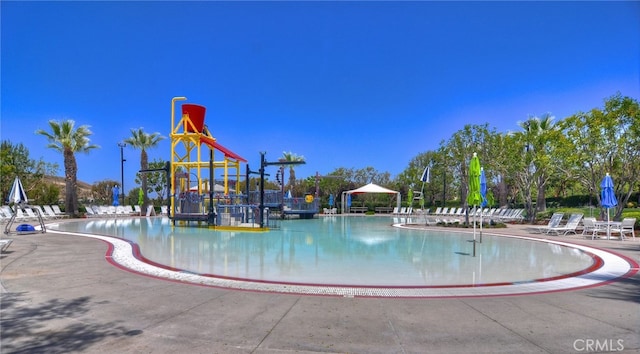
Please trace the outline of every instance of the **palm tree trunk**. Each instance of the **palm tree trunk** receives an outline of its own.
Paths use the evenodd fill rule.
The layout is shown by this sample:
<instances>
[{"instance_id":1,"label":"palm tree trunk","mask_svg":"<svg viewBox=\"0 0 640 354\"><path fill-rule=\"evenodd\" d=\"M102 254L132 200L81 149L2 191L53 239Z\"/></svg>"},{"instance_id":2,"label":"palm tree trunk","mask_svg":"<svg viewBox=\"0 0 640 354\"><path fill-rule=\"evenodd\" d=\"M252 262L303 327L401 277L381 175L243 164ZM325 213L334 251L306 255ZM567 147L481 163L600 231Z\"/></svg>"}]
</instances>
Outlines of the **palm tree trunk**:
<instances>
[{"instance_id":1,"label":"palm tree trunk","mask_svg":"<svg viewBox=\"0 0 640 354\"><path fill-rule=\"evenodd\" d=\"M143 191L143 211L146 211L146 209L149 204L147 192L147 174L145 173L141 173L141 187ZM143 149L142 148L141 155L141 169L144 170L148 169L148 156L145 150Z\"/></svg>"},{"instance_id":2,"label":"palm tree trunk","mask_svg":"<svg viewBox=\"0 0 640 354\"><path fill-rule=\"evenodd\" d=\"M66 194L65 203L65 213L71 217L75 217L78 209L77 194L77 165L74 153L70 148L65 148L63 153L65 170L65 196Z\"/></svg>"}]
</instances>

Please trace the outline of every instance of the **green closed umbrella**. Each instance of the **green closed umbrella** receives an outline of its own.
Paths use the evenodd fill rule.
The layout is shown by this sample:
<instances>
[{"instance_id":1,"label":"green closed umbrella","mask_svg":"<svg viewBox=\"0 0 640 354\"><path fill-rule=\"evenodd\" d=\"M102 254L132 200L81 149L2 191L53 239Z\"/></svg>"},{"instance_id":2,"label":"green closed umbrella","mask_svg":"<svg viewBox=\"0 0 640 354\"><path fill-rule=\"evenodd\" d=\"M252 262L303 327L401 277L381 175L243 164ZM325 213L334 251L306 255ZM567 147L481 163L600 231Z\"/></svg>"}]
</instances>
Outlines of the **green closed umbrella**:
<instances>
[{"instance_id":1,"label":"green closed umbrella","mask_svg":"<svg viewBox=\"0 0 640 354\"><path fill-rule=\"evenodd\" d=\"M481 204L482 198L480 191L480 175L481 173L480 162L477 156L477 153L474 153L472 158L470 162L469 171L469 192L467 197L467 201L469 205L477 206Z\"/></svg>"},{"instance_id":2,"label":"green closed umbrella","mask_svg":"<svg viewBox=\"0 0 640 354\"><path fill-rule=\"evenodd\" d=\"M143 206L144 202L144 197L142 188L139 189L138 201L138 205Z\"/></svg>"},{"instance_id":3,"label":"green closed umbrella","mask_svg":"<svg viewBox=\"0 0 640 354\"><path fill-rule=\"evenodd\" d=\"M468 205L479 206L482 202L482 198L480 190L480 179L481 171L480 162L477 156L477 153L474 153L472 158L470 162L469 171L469 189L467 199ZM474 257L475 255L476 228L475 216L474 219L473 229L474 245Z\"/></svg>"},{"instance_id":4,"label":"green closed umbrella","mask_svg":"<svg viewBox=\"0 0 640 354\"><path fill-rule=\"evenodd\" d=\"M489 189L487 192L487 198L486 196L487 201L487 205L490 209L495 203L495 198L493 194L492 190Z\"/></svg>"},{"instance_id":5,"label":"green closed umbrella","mask_svg":"<svg viewBox=\"0 0 640 354\"><path fill-rule=\"evenodd\" d=\"M413 203L413 193L412 189L409 189L408 194L408 199L407 203L409 207L411 207Z\"/></svg>"}]
</instances>

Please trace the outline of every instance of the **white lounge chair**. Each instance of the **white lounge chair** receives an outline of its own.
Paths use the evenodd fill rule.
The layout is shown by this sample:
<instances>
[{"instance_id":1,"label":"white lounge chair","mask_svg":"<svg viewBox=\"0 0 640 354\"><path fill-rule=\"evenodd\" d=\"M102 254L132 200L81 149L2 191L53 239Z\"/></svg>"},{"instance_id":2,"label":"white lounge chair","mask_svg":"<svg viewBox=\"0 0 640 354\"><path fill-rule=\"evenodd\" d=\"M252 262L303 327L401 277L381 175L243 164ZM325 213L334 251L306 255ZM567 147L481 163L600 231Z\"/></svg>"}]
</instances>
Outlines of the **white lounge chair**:
<instances>
[{"instance_id":1,"label":"white lounge chair","mask_svg":"<svg viewBox=\"0 0 640 354\"><path fill-rule=\"evenodd\" d=\"M50 205L45 205L44 204L43 209L45 213L49 218L56 219L67 217L67 215L60 215L55 213L55 212Z\"/></svg>"},{"instance_id":2,"label":"white lounge chair","mask_svg":"<svg viewBox=\"0 0 640 354\"><path fill-rule=\"evenodd\" d=\"M14 212L13 211L9 206L5 205L0 208L0 213L2 213L3 214L5 218L10 219L13 215Z\"/></svg>"},{"instance_id":3,"label":"white lounge chair","mask_svg":"<svg viewBox=\"0 0 640 354\"><path fill-rule=\"evenodd\" d=\"M529 231L533 233L546 233L549 229L558 227L563 218L564 214L565 213L554 213L551 217L547 225L545 226L532 227L528 228Z\"/></svg>"},{"instance_id":4,"label":"white lounge chair","mask_svg":"<svg viewBox=\"0 0 640 354\"><path fill-rule=\"evenodd\" d=\"M56 204L52 205L51 206L52 209L56 215L67 215L63 212L62 212L58 205L54 205Z\"/></svg>"},{"instance_id":5,"label":"white lounge chair","mask_svg":"<svg viewBox=\"0 0 640 354\"><path fill-rule=\"evenodd\" d=\"M11 244L13 241L13 239L0 239L0 252L3 252L8 249L8 248Z\"/></svg>"},{"instance_id":6,"label":"white lounge chair","mask_svg":"<svg viewBox=\"0 0 640 354\"><path fill-rule=\"evenodd\" d=\"M550 228L545 232L548 234L554 233L556 235L560 235L561 232L563 236L569 234L567 233L572 233L576 234L576 230L584 214L578 213L573 213L569 218L569 219L565 225Z\"/></svg>"}]
</instances>

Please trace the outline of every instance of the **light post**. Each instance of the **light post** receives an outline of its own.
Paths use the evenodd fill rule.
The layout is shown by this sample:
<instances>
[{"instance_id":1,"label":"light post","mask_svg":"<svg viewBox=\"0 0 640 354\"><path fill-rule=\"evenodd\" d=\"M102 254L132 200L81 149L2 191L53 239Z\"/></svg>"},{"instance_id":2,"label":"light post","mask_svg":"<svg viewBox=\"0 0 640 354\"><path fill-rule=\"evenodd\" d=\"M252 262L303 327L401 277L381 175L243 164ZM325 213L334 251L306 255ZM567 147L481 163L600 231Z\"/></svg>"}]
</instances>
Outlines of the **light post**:
<instances>
[{"instance_id":1,"label":"light post","mask_svg":"<svg viewBox=\"0 0 640 354\"><path fill-rule=\"evenodd\" d=\"M126 204L125 203L125 198L124 179L124 163L127 159L124 159L123 152L124 147L126 147L126 143L122 142L120 142L117 144L120 148L121 169L121 187L122 201L122 205Z\"/></svg>"}]
</instances>

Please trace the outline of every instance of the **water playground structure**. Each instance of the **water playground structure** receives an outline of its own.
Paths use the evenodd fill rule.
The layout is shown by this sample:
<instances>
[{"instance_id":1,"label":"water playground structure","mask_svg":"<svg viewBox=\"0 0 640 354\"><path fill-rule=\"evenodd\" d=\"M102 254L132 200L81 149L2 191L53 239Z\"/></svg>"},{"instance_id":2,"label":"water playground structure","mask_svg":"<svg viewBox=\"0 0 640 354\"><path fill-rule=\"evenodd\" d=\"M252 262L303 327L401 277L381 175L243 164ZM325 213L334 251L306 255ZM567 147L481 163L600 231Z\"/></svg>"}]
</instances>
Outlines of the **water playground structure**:
<instances>
[{"instance_id":1,"label":"water playground structure","mask_svg":"<svg viewBox=\"0 0 640 354\"><path fill-rule=\"evenodd\" d=\"M264 191L265 168L272 165L281 166L302 163L285 161L267 162L263 151L259 171L251 171L246 159L220 144L212 134L205 122L206 107L197 104L181 103L181 119L176 119L176 102L185 101L187 97L173 97L171 104L171 158L164 170L167 175L169 189L168 214L174 225L184 225L203 224L216 227L251 228L265 229L276 226L275 220L296 214L301 218L312 218L318 211L318 202L308 195L303 198L285 198L284 189ZM260 174L259 190L250 191L250 174ZM240 191L241 164L245 164L245 191ZM215 178L216 169L222 169L222 179L218 182ZM148 172L157 170L140 171Z\"/></svg>"}]
</instances>

